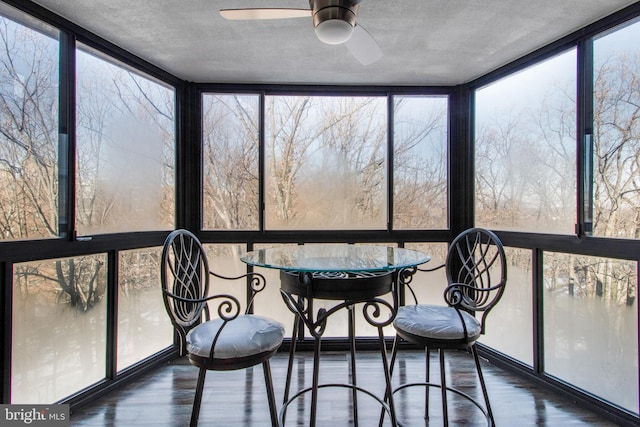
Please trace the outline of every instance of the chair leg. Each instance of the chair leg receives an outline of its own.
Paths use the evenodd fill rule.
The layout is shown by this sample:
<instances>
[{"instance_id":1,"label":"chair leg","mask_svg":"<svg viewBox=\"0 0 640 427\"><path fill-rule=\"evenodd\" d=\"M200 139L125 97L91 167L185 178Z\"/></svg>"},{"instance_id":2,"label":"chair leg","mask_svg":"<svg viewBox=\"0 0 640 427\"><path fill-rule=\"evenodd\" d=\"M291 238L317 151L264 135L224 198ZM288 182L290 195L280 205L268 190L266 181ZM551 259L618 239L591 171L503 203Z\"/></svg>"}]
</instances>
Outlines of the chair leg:
<instances>
[{"instance_id":1,"label":"chair leg","mask_svg":"<svg viewBox=\"0 0 640 427\"><path fill-rule=\"evenodd\" d=\"M275 397L269 359L263 362L263 368L268 400L271 419L271 423L272 427L278 427L278 415L276 405Z\"/></svg>"},{"instance_id":2,"label":"chair leg","mask_svg":"<svg viewBox=\"0 0 640 427\"><path fill-rule=\"evenodd\" d=\"M309 427L316 427L317 409L317 405L319 385L319 372L321 344L321 337L319 336L314 338L314 352L313 375L312 382L310 416L310 420Z\"/></svg>"},{"instance_id":3,"label":"chair leg","mask_svg":"<svg viewBox=\"0 0 640 427\"><path fill-rule=\"evenodd\" d=\"M448 420L447 397L446 375L445 366L444 349L439 349L440 366L441 386L442 401L443 421L443 425L446 427L448 426Z\"/></svg>"},{"instance_id":4,"label":"chair leg","mask_svg":"<svg viewBox=\"0 0 640 427\"><path fill-rule=\"evenodd\" d=\"M495 422L489 400L489 398L481 368L475 344L471 346L471 351L473 355L477 371L481 386L482 391L484 396L487 413L489 417L491 425L495 427Z\"/></svg>"},{"instance_id":5,"label":"chair leg","mask_svg":"<svg viewBox=\"0 0 640 427\"><path fill-rule=\"evenodd\" d=\"M425 347L425 357L426 361L425 366L425 383L428 384L430 380L430 351L429 347ZM429 419L429 396L430 388L427 384L425 387L425 419Z\"/></svg>"},{"instance_id":6,"label":"chair leg","mask_svg":"<svg viewBox=\"0 0 640 427\"><path fill-rule=\"evenodd\" d=\"M357 385L356 366L355 343L355 313L354 306L352 305L348 307L348 332L350 343L350 382L353 386ZM353 419L354 427L358 427L358 413L357 392L356 388L352 388Z\"/></svg>"},{"instance_id":7,"label":"chair leg","mask_svg":"<svg viewBox=\"0 0 640 427\"><path fill-rule=\"evenodd\" d=\"M292 372L295 355L297 339L298 339L298 332L299 316L295 314L294 319L291 341L287 371L283 401L283 404L287 402L289 398L291 378L292 376Z\"/></svg>"},{"instance_id":8,"label":"chair leg","mask_svg":"<svg viewBox=\"0 0 640 427\"><path fill-rule=\"evenodd\" d=\"M206 368L200 368L197 382L196 391L193 404L192 412L191 416L190 427L197 427L202 397L206 374Z\"/></svg>"}]
</instances>

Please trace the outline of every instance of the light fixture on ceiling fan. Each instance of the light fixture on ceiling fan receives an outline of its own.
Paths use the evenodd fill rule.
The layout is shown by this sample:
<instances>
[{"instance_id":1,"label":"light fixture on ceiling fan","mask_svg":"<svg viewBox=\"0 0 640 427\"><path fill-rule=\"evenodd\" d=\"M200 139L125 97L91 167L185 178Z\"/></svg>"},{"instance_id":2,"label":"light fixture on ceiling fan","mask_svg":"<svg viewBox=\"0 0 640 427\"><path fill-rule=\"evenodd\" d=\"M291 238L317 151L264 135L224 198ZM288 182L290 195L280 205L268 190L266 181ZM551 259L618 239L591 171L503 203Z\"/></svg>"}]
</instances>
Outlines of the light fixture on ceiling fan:
<instances>
[{"instance_id":1,"label":"light fixture on ceiling fan","mask_svg":"<svg viewBox=\"0 0 640 427\"><path fill-rule=\"evenodd\" d=\"M229 20L255 20L312 17L315 33L319 40L330 45L344 44L354 57L364 65L370 64L382 58L382 51L375 40L362 26L357 23L357 14L361 0L309 0L309 9L283 8L256 8L220 9L221 16Z\"/></svg>"},{"instance_id":2,"label":"light fixture on ceiling fan","mask_svg":"<svg viewBox=\"0 0 640 427\"><path fill-rule=\"evenodd\" d=\"M327 44L341 44L347 42L351 37L354 31L356 24L356 16L359 5L346 1L338 1L334 2L328 1L322 2L320 1L310 2L312 8L313 22L316 35L319 40Z\"/></svg>"}]
</instances>

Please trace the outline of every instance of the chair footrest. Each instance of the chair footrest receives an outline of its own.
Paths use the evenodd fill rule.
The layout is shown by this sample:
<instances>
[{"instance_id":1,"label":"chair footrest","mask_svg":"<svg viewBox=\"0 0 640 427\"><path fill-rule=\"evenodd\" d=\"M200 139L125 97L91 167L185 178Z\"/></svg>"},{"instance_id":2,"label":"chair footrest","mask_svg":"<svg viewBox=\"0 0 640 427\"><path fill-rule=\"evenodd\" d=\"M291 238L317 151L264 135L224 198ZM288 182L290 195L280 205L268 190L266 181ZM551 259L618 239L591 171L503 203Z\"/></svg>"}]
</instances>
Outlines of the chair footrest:
<instances>
[{"instance_id":1,"label":"chair footrest","mask_svg":"<svg viewBox=\"0 0 640 427\"><path fill-rule=\"evenodd\" d=\"M466 399L472 403L480 410L487 420L487 426L491 427L492 423L491 419L485 407L482 405L475 399L471 396L457 389L447 386L446 390L454 393ZM427 382L416 382L414 383L408 383L402 384L393 390L393 394L404 389L417 386L427 387L442 388L442 384ZM398 424L402 423L398 418ZM396 414L397 416L400 414Z\"/></svg>"}]
</instances>

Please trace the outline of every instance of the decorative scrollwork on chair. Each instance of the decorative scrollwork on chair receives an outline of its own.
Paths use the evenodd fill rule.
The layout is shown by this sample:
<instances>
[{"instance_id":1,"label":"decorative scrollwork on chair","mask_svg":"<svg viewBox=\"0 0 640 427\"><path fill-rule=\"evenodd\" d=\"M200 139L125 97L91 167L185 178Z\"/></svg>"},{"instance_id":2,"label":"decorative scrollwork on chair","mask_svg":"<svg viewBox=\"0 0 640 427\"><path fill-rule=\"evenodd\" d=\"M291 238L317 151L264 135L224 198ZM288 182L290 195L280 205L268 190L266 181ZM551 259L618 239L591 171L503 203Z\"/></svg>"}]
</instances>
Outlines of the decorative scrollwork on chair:
<instances>
[{"instance_id":1,"label":"decorative scrollwork on chair","mask_svg":"<svg viewBox=\"0 0 640 427\"><path fill-rule=\"evenodd\" d=\"M265 288L266 282L263 276L253 272L234 277L227 277L211 272L202 244L192 233L186 230L175 230L165 239L161 261L161 276L162 292L165 308L179 336L180 355L187 354L190 363L198 367L199 371L190 424L193 427L197 425L205 379L207 370L236 370L262 364L266 385L272 425L277 426L278 420L270 369L269 360L281 345L284 335L284 325L265 317L250 314L255 294ZM227 294L209 295L211 277L223 280L247 281L251 290L246 311L242 313L240 301L234 296ZM212 318L210 304L215 306L216 317Z\"/></svg>"}]
</instances>

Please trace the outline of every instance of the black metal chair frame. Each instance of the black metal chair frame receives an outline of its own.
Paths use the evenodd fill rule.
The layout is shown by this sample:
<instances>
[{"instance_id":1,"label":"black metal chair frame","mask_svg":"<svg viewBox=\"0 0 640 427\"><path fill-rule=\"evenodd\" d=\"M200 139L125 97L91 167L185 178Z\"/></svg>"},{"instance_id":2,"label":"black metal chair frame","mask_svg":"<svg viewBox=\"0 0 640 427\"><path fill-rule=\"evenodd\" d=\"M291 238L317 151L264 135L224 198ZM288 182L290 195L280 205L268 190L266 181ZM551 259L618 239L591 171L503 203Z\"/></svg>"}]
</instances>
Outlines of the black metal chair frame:
<instances>
[{"instance_id":1,"label":"black metal chair frame","mask_svg":"<svg viewBox=\"0 0 640 427\"><path fill-rule=\"evenodd\" d=\"M425 417L429 417L429 387L441 388L443 419L444 425L448 425L447 391L460 395L473 403L486 416L488 425L494 427L495 423L475 344L477 337L470 337L461 314L462 309L472 314L480 313L481 335L485 332L486 316L502 297L507 279L507 266L503 245L497 236L491 231L480 228L475 228L464 231L450 245L445 264L429 269L417 269L424 272L432 272L446 267L447 286L444 292L444 299L449 306L455 309L461 322L465 337L458 339L435 339L416 335L396 328L397 333L393 346L390 367L392 374L398 349L399 340L402 339L426 349L426 382L402 384L394 389L393 394L408 387L425 386ZM467 394L446 385L444 350L451 349L468 350L472 353L485 402L484 406ZM429 375L430 349L439 350L440 374L440 384L430 382ZM418 304L417 297L409 282L405 282L416 304ZM491 276L493 271L498 271L497 276Z\"/></svg>"},{"instance_id":2,"label":"black metal chair frame","mask_svg":"<svg viewBox=\"0 0 640 427\"><path fill-rule=\"evenodd\" d=\"M180 355L187 353L190 363L199 368L198 377L190 424L193 427L197 426L206 374L207 370L221 371L242 369L262 364L266 386L272 427L279 424L269 360L278 349L244 357L230 358L216 358L215 353L217 340L227 324L240 316L250 313L255 295L266 287L266 280L261 274L252 272L235 277L226 277L210 271L206 255L200 242L195 235L186 230L175 230L169 234L164 244L161 261L161 280L164 304L173 325L179 337ZM201 323L211 320L209 304L213 302L217 305L217 314L223 323L213 341L208 358L188 353L186 346L186 339L188 332ZM224 280L245 280L249 282L250 298L245 312L241 315L241 304L235 296L227 294L208 295L211 276Z\"/></svg>"}]
</instances>

